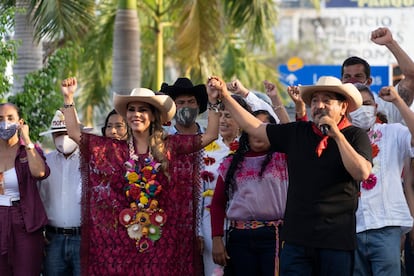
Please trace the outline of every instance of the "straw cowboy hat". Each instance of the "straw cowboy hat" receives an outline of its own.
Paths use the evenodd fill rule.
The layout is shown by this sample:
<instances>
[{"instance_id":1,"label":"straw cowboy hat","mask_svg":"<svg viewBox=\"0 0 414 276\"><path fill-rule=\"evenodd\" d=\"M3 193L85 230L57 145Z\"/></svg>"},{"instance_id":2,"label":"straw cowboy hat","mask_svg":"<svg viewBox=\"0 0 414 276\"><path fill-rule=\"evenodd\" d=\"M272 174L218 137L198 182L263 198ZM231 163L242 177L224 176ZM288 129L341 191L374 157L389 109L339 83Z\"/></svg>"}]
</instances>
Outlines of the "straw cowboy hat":
<instances>
[{"instance_id":1,"label":"straw cowboy hat","mask_svg":"<svg viewBox=\"0 0 414 276\"><path fill-rule=\"evenodd\" d=\"M315 92L331 92L336 93L342 95L347 99L348 105L348 111L350 112L354 111L359 108L362 104L362 98L360 93L356 87L353 84L349 83L344 84L337 78L329 76L321 76L315 85L299 86L299 90L302 98L305 103L310 107L312 96Z\"/></svg>"},{"instance_id":2,"label":"straw cowboy hat","mask_svg":"<svg viewBox=\"0 0 414 276\"><path fill-rule=\"evenodd\" d=\"M66 126L65 121L64 115L61 110L57 110L52 120L49 130L39 133L40 136L44 136L44 135L53 133L58 132L66 132L67 130ZM89 131L93 130L93 128L85 127L81 125L82 129L82 131Z\"/></svg>"},{"instance_id":3,"label":"straw cowboy hat","mask_svg":"<svg viewBox=\"0 0 414 276\"><path fill-rule=\"evenodd\" d=\"M136 88L131 91L130 95L120 95L114 92L113 100L114 108L120 116L126 117L126 112L128 103L133 102L144 102L149 104L153 106L160 112L162 123L166 123L170 121L174 116L176 111L176 107L174 101L167 95L156 95L152 90L145 88Z\"/></svg>"},{"instance_id":4,"label":"straw cowboy hat","mask_svg":"<svg viewBox=\"0 0 414 276\"><path fill-rule=\"evenodd\" d=\"M196 99L199 106L199 114L205 112L207 108L208 96L205 85L201 84L194 86L190 79L186 78L178 78L173 85L169 86L166 82L162 84L160 92L168 95L175 100L178 96L185 95L193 95Z\"/></svg>"}]
</instances>

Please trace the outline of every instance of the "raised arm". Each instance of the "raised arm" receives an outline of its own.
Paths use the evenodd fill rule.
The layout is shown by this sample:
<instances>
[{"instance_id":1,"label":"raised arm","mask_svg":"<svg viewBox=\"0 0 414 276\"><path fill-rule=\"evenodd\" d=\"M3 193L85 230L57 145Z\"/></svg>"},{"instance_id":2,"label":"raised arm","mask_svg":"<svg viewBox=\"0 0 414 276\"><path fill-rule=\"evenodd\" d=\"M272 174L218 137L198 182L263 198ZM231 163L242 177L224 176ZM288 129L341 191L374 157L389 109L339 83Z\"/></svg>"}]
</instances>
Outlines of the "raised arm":
<instances>
[{"instance_id":1,"label":"raised arm","mask_svg":"<svg viewBox=\"0 0 414 276\"><path fill-rule=\"evenodd\" d=\"M285 107L278 92L277 87L276 85L266 80L265 79L263 83L265 88L266 93L272 101L273 107L274 112L275 112L280 120L281 123L289 123L290 119Z\"/></svg>"},{"instance_id":2,"label":"raised arm","mask_svg":"<svg viewBox=\"0 0 414 276\"><path fill-rule=\"evenodd\" d=\"M400 67L403 74L407 77L414 78L414 63L412 59L408 55L393 38L391 31L387 28L382 27L375 30L371 33L371 41L379 45L384 45L389 49L396 59Z\"/></svg>"},{"instance_id":3,"label":"raised arm","mask_svg":"<svg viewBox=\"0 0 414 276\"><path fill-rule=\"evenodd\" d=\"M411 145L414 146L414 114L407 105L393 86L387 86L382 88L379 92L379 96L384 100L388 102L391 102L396 106L405 122L411 134Z\"/></svg>"},{"instance_id":4,"label":"raised arm","mask_svg":"<svg viewBox=\"0 0 414 276\"><path fill-rule=\"evenodd\" d=\"M264 139L264 141L268 141L266 130L266 124L264 124L247 111L234 100L230 95L227 89L226 84L223 80L216 76L212 76L214 77L210 77L207 86L209 90L217 92L213 95L218 99L220 98L225 105L227 110L231 113L234 120L238 123L241 128L249 134L261 139Z\"/></svg>"},{"instance_id":5,"label":"raised arm","mask_svg":"<svg viewBox=\"0 0 414 276\"><path fill-rule=\"evenodd\" d=\"M209 106L208 111L208 124L205 133L202 134L202 146L204 147L206 146L218 138L219 130L219 121L220 115L218 103L217 91L213 90L211 90L208 84L208 82L206 86L206 87L208 95Z\"/></svg>"},{"instance_id":6,"label":"raised arm","mask_svg":"<svg viewBox=\"0 0 414 276\"><path fill-rule=\"evenodd\" d=\"M295 114L296 120L307 120L306 104L305 103L302 99L300 95L299 88L298 86L288 86L287 90L288 94L294 103L295 105Z\"/></svg>"},{"instance_id":7,"label":"raised arm","mask_svg":"<svg viewBox=\"0 0 414 276\"><path fill-rule=\"evenodd\" d=\"M274 117L277 122L281 121L279 117L275 112L272 106L267 103L263 100L261 99L254 93L249 92L249 90L243 86L243 84L237 79L236 79L226 85L228 90L229 91L235 94L242 96L249 105L253 111L260 110L266 110Z\"/></svg>"},{"instance_id":8,"label":"raised arm","mask_svg":"<svg viewBox=\"0 0 414 276\"><path fill-rule=\"evenodd\" d=\"M74 103L74 94L77 88L77 82L76 78L72 77L66 79L62 81L61 86L61 91L64 98L64 107L63 111L65 118L65 122L68 134L70 138L74 140L78 144L80 144L81 138L81 133L75 108Z\"/></svg>"}]
</instances>

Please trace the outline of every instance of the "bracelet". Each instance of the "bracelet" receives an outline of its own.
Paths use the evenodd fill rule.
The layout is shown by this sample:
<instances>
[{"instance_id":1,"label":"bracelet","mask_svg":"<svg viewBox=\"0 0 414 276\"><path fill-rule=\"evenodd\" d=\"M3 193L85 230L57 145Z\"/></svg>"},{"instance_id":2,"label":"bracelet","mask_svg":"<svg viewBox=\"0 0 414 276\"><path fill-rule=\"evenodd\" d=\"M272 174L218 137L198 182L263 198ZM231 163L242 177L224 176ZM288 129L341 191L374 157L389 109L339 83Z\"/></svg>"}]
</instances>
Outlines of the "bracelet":
<instances>
[{"instance_id":1,"label":"bracelet","mask_svg":"<svg viewBox=\"0 0 414 276\"><path fill-rule=\"evenodd\" d=\"M65 104L62 106L66 109L67 108L71 108L75 106L75 104L73 103L69 104Z\"/></svg>"},{"instance_id":2,"label":"bracelet","mask_svg":"<svg viewBox=\"0 0 414 276\"><path fill-rule=\"evenodd\" d=\"M275 112L280 109L283 108L283 105L279 105L273 108L273 109Z\"/></svg>"},{"instance_id":3,"label":"bracelet","mask_svg":"<svg viewBox=\"0 0 414 276\"><path fill-rule=\"evenodd\" d=\"M213 104L209 102L208 103L208 110L215 111L213 112L218 113L220 111L221 107L221 100L217 100L217 103Z\"/></svg>"}]
</instances>

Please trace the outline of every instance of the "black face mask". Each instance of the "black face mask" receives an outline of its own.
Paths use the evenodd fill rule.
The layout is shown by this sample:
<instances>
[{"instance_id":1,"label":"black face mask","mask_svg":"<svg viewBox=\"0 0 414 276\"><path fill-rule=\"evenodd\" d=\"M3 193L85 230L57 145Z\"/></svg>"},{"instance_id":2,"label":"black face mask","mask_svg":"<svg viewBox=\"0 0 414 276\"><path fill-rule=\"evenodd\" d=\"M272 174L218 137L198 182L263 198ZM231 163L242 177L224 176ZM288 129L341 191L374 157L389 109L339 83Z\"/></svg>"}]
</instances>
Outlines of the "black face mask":
<instances>
[{"instance_id":1,"label":"black face mask","mask_svg":"<svg viewBox=\"0 0 414 276\"><path fill-rule=\"evenodd\" d=\"M177 124L180 124L187 127L194 123L197 117L199 112L199 108L198 108L182 107L184 108L180 108L176 111L175 118Z\"/></svg>"}]
</instances>

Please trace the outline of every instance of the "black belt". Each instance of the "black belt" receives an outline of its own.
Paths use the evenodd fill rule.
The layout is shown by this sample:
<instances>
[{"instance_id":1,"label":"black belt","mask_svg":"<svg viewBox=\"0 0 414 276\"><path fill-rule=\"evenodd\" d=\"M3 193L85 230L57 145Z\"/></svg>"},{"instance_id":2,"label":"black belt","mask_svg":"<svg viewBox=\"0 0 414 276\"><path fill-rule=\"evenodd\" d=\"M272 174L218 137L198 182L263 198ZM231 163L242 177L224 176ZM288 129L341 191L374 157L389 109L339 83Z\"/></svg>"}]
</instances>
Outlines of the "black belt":
<instances>
[{"instance_id":1,"label":"black belt","mask_svg":"<svg viewBox=\"0 0 414 276\"><path fill-rule=\"evenodd\" d=\"M16 201L11 201L13 207L14 206L19 206L20 204L20 200L14 200Z\"/></svg>"},{"instance_id":2,"label":"black belt","mask_svg":"<svg viewBox=\"0 0 414 276\"><path fill-rule=\"evenodd\" d=\"M55 227L47 225L46 227L46 231L57 234L70 235L80 235L81 233L81 228L79 227L75 227L63 228Z\"/></svg>"}]
</instances>

